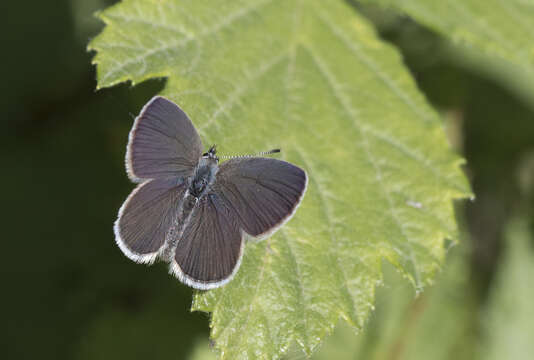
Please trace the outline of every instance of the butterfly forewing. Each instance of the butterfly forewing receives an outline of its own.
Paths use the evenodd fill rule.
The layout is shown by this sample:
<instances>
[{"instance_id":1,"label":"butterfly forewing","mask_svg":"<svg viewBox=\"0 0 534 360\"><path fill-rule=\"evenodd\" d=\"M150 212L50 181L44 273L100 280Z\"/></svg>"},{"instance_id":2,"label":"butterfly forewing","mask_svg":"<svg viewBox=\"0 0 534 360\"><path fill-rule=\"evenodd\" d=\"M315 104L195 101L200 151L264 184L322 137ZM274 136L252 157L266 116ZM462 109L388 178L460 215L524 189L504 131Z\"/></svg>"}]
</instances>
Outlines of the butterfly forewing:
<instances>
[{"instance_id":1,"label":"butterfly forewing","mask_svg":"<svg viewBox=\"0 0 534 360\"><path fill-rule=\"evenodd\" d=\"M307 186L307 175L302 169L287 162L268 158L243 158L228 160L221 165L217 174L217 180L213 187L224 202L230 206L237 216L240 225L245 232L252 236L262 238L271 234L290 218L299 204Z\"/></svg>"},{"instance_id":2,"label":"butterfly forewing","mask_svg":"<svg viewBox=\"0 0 534 360\"><path fill-rule=\"evenodd\" d=\"M139 185L129 196L120 209L118 218L115 224L116 241L120 248L128 257L137 262L152 263L155 259L159 251L164 244L166 235L176 219L186 187L182 180L175 179L160 179L150 180Z\"/></svg>"},{"instance_id":3,"label":"butterfly forewing","mask_svg":"<svg viewBox=\"0 0 534 360\"><path fill-rule=\"evenodd\" d=\"M229 281L237 270L242 256L243 242L242 235L237 220L237 216L229 206L215 193L211 193L199 199L183 234L179 240L174 259L171 265L171 270L182 282L199 289L208 289L220 286Z\"/></svg>"},{"instance_id":4,"label":"butterfly forewing","mask_svg":"<svg viewBox=\"0 0 534 360\"><path fill-rule=\"evenodd\" d=\"M202 152L202 144L199 136L191 121L187 116L177 105L163 97L157 96L146 104L137 118L130 133L126 157L127 172L132 181L139 182L145 179L162 178L173 176L181 177L190 175L195 167Z\"/></svg>"}]
</instances>

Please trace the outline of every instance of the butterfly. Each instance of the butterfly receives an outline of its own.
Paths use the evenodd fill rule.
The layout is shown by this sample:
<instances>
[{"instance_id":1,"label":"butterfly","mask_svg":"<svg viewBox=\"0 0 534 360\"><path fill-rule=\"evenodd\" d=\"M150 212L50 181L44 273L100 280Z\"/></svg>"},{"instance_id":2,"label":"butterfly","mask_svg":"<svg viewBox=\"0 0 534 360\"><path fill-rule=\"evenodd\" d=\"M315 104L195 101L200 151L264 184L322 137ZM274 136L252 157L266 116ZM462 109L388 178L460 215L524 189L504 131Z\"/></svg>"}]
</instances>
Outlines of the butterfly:
<instances>
[{"instance_id":1,"label":"butterfly","mask_svg":"<svg viewBox=\"0 0 534 360\"><path fill-rule=\"evenodd\" d=\"M191 287L204 290L219 287L230 281L239 269L247 238L263 239L270 236L293 216L305 193L308 179L305 171L291 163L267 157L234 157L220 164L215 145L204 152L200 137L191 121L178 105L162 96L155 96L144 106L130 131L126 154L126 171L131 181L138 184L120 208L114 229L116 243L126 256L136 262L151 264L158 258L170 264L170 271L182 282Z\"/></svg>"}]
</instances>

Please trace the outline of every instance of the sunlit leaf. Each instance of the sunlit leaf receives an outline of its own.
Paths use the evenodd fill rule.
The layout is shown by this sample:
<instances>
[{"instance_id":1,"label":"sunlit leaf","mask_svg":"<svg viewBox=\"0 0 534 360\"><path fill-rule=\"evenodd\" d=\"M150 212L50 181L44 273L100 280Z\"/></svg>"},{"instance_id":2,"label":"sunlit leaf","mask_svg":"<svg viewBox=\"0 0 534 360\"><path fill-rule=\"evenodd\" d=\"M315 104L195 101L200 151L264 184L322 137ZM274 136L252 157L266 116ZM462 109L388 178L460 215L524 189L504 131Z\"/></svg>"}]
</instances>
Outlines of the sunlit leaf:
<instances>
[{"instance_id":1,"label":"sunlit leaf","mask_svg":"<svg viewBox=\"0 0 534 360\"><path fill-rule=\"evenodd\" d=\"M438 116L419 92L396 51L378 38L370 24L343 1L230 1L129 0L107 9L99 15L107 25L103 32L91 42L90 49L96 50L98 86L105 87L129 80L134 84L152 77L168 77L163 94L174 100L191 116L206 146L217 142L220 153L239 154L280 147L283 158L308 170L309 189L295 217L269 240L248 244L242 266L235 279L225 287L196 295L192 309L211 312L212 338L223 359L278 358L294 341L310 354L341 318L357 329L362 328L373 306L375 289L382 281L381 260L388 259L412 282L418 291L431 282L445 255L444 238L456 239L452 199L470 196L469 187L458 165L464 161L450 151Z\"/></svg>"}]
</instances>

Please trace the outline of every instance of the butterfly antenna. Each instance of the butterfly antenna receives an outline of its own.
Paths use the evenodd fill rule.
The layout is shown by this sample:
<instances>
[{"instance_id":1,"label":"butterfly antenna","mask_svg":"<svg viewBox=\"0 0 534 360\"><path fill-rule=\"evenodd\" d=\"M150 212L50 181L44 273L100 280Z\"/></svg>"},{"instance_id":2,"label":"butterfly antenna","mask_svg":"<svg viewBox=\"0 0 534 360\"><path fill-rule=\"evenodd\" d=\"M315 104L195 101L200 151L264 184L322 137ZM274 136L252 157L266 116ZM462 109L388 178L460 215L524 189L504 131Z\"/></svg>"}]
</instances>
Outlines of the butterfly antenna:
<instances>
[{"instance_id":1,"label":"butterfly antenna","mask_svg":"<svg viewBox=\"0 0 534 360\"><path fill-rule=\"evenodd\" d=\"M225 159L238 158L242 158L255 157L268 155L281 152L281 150L279 149L272 149L272 150L261 152L254 154L240 155L236 155L230 156L226 155L218 156L221 158Z\"/></svg>"}]
</instances>

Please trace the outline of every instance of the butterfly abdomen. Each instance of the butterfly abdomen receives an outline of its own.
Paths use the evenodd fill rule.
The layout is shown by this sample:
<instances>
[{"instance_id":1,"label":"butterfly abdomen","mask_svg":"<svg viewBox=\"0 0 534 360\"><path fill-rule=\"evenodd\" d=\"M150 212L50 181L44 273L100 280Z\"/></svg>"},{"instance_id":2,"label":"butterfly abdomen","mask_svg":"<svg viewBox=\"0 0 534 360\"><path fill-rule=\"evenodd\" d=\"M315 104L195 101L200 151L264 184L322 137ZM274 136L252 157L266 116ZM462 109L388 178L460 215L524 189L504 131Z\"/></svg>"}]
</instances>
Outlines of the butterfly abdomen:
<instances>
[{"instance_id":1,"label":"butterfly abdomen","mask_svg":"<svg viewBox=\"0 0 534 360\"><path fill-rule=\"evenodd\" d=\"M179 241L190 221L194 209L199 199L191 193L189 187L184 194L183 198L180 202L178 206L177 216L175 218L172 225L167 232L165 238L165 243L159 255L160 259L166 262L170 262L173 256Z\"/></svg>"}]
</instances>

